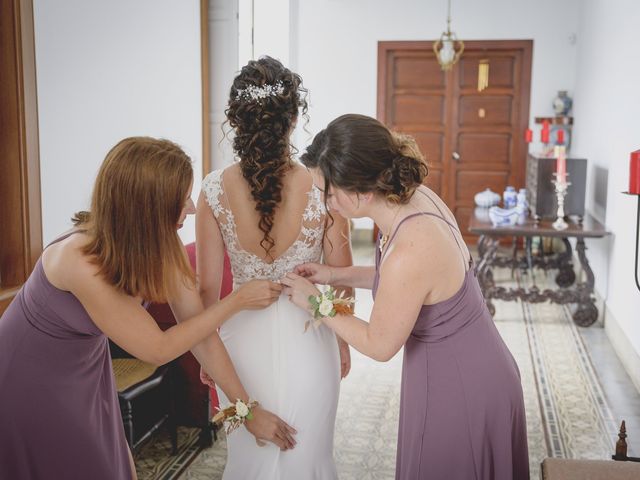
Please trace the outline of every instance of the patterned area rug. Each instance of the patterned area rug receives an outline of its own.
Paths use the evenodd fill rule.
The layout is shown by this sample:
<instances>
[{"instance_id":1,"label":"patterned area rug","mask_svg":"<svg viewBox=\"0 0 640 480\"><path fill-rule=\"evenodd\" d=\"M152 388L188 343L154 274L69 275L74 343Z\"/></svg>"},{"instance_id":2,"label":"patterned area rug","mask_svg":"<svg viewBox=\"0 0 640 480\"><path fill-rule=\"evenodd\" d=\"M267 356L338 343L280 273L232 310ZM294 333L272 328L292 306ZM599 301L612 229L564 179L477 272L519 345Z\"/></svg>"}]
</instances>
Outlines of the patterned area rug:
<instances>
[{"instance_id":1,"label":"patterned area rug","mask_svg":"<svg viewBox=\"0 0 640 480\"><path fill-rule=\"evenodd\" d=\"M171 480L179 478L186 468L194 459L202 449L199 444L200 429L196 428L178 427L178 452L175 456L171 454L171 445L168 433L163 429L153 436L134 457L137 472L138 480Z\"/></svg>"},{"instance_id":2,"label":"patterned area rug","mask_svg":"<svg viewBox=\"0 0 640 480\"><path fill-rule=\"evenodd\" d=\"M538 478L539 464L546 457L608 459L613 452L617 434L616 425L595 372L578 327L573 323L571 307L547 303L531 304L516 302L496 302L495 320L500 332L516 359L521 371L527 417L531 478ZM554 274L536 272L536 282L539 288L554 288ZM524 286L530 286L531 278L516 271L515 283ZM499 270L494 273L501 276L501 283L507 285L514 282L509 278L509 270ZM601 328L596 324L589 328Z\"/></svg>"},{"instance_id":3,"label":"patterned area rug","mask_svg":"<svg viewBox=\"0 0 640 480\"><path fill-rule=\"evenodd\" d=\"M605 459L611 455L616 437L616 427L577 326L572 323L569 307L550 304L529 305L518 302L496 302L495 320L500 332L514 355L521 371L526 406L531 475L532 480L539 477L539 465L544 457ZM401 353L385 364L376 363L353 351L351 374L342 383L335 438L335 456L341 480L379 480L394 479L399 401L399 390L402 359ZM224 435L212 447L201 452L180 478L191 480L216 480L221 478L226 456ZM509 270L496 270L493 275L500 284L528 284L527 276L511 279ZM358 292L357 314L367 317L371 307L370 293ZM551 285L554 279L537 273L537 286Z\"/></svg>"}]
</instances>

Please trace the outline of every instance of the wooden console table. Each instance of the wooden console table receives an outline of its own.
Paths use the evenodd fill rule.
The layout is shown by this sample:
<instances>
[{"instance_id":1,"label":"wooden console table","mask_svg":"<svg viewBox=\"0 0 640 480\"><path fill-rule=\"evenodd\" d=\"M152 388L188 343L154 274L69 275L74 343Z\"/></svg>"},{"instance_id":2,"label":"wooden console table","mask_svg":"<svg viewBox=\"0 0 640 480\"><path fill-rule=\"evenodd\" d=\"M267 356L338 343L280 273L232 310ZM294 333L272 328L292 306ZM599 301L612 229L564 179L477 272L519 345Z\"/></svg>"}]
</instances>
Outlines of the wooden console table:
<instances>
[{"instance_id":1,"label":"wooden console table","mask_svg":"<svg viewBox=\"0 0 640 480\"><path fill-rule=\"evenodd\" d=\"M489 221L472 214L469 226L469 232L480 236L478 242L478 251L480 258L477 267L478 279L489 309L492 315L496 312L491 299L510 300L521 300L533 303L548 301L561 304L574 303L578 306L572 317L576 324L584 327L592 325L597 319L598 311L593 297L594 287L594 275L589 265L586 254L585 238L601 238L609 234L601 223L588 214L584 218L582 223L569 222L569 227L561 232L552 227L552 221L544 221L536 222L530 218L524 225L494 227ZM522 268L531 271L535 268L541 268L546 271L552 269L558 270L556 281L558 288L541 290L535 285L530 288L506 288L495 284L492 271L494 267ZM554 237L562 239L566 251L556 254L547 254L531 255L532 237ZM515 251L512 256L497 255L500 241L504 237L525 238L525 255L519 258ZM569 240L576 237L576 250L579 261L586 277L585 281L575 284L576 277L573 266L572 246Z\"/></svg>"}]
</instances>

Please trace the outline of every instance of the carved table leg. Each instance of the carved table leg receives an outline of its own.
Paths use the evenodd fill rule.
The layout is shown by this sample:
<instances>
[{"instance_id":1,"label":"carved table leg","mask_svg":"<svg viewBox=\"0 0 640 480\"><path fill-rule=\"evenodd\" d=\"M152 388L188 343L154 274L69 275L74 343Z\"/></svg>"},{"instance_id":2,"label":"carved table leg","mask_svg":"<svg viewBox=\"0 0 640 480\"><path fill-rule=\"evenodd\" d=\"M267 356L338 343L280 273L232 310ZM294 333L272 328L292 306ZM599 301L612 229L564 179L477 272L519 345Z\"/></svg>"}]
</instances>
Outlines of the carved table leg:
<instances>
[{"instance_id":1,"label":"carved table leg","mask_svg":"<svg viewBox=\"0 0 640 480\"><path fill-rule=\"evenodd\" d=\"M525 239L525 252L526 258L527 272L531 272L530 273L533 278L533 269L532 246L532 237L528 236Z\"/></svg>"},{"instance_id":2,"label":"carved table leg","mask_svg":"<svg viewBox=\"0 0 640 480\"><path fill-rule=\"evenodd\" d=\"M479 258L481 258L484 256L486 249L486 244L488 239L485 235L481 235L478 240L477 245L477 247Z\"/></svg>"},{"instance_id":3,"label":"carved table leg","mask_svg":"<svg viewBox=\"0 0 640 480\"><path fill-rule=\"evenodd\" d=\"M482 255L477 268L477 275L480 286L486 301L487 307L492 316L495 314L495 308L491 301L491 291L495 285L491 268L492 263L496 255L499 244L499 239L483 236L480 241L482 242Z\"/></svg>"},{"instance_id":4,"label":"carved table leg","mask_svg":"<svg viewBox=\"0 0 640 480\"><path fill-rule=\"evenodd\" d=\"M555 279L558 286L565 288L574 284L576 277L572 260L572 249L571 244L567 238L563 236L562 240L566 250L558 256L559 263L558 267L559 271Z\"/></svg>"},{"instance_id":5,"label":"carved table leg","mask_svg":"<svg viewBox=\"0 0 640 480\"><path fill-rule=\"evenodd\" d=\"M576 287L579 299L577 309L573 315L573 319L576 324L580 326L587 327L593 324L597 320L598 312L593 296L595 281L593 272L590 267L585 253L586 247L583 239L578 237L576 248L580 263L586 275L586 281L579 283Z\"/></svg>"}]
</instances>

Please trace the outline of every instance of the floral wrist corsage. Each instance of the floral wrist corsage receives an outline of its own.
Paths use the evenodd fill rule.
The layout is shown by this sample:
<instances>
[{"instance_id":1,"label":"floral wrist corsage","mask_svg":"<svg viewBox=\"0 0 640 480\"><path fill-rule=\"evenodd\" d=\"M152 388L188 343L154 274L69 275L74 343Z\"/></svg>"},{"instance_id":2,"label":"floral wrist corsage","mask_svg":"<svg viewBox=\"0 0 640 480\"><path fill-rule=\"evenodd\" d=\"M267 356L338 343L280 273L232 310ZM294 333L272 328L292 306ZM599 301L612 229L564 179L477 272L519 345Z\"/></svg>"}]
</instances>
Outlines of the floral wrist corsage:
<instances>
[{"instance_id":1,"label":"floral wrist corsage","mask_svg":"<svg viewBox=\"0 0 640 480\"><path fill-rule=\"evenodd\" d=\"M314 325L318 325L323 317L333 317L337 314L353 314L353 308L354 300L350 297L344 297L344 291L338 296L334 287L329 287L327 291L316 296L311 294L308 298L311 312L314 319ZM311 322L307 322L305 326L305 332L308 327Z\"/></svg>"},{"instance_id":2,"label":"floral wrist corsage","mask_svg":"<svg viewBox=\"0 0 640 480\"><path fill-rule=\"evenodd\" d=\"M212 419L213 423L217 424L226 423L225 433L229 434L246 422L246 420L250 420L253 418L252 409L259 405L257 401L250 401L246 403L239 399L237 399L235 404L219 411Z\"/></svg>"}]
</instances>

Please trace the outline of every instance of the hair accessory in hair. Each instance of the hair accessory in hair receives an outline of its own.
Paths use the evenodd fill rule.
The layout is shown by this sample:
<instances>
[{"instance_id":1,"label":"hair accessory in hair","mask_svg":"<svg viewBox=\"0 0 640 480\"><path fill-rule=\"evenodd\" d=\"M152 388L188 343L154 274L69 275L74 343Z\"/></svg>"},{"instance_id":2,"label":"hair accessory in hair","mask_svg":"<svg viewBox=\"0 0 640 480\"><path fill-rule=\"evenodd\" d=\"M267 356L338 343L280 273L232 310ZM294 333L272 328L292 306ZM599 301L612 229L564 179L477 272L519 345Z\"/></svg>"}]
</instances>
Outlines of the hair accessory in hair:
<instances>
[{"instance_id":1,"label":"hair accessory in hair","mask_svg":"<svg viewBox=\"0 0 640 480\"><path fill-rule=\"evenodd\" d=\"M260 100L272 96L280 95L284 93L284 86L281 80L273 84L266 84L261 86L251 85L244 89L237 89L236 100L242 99L249 100Z\"/></svg>"}]
</instances>

